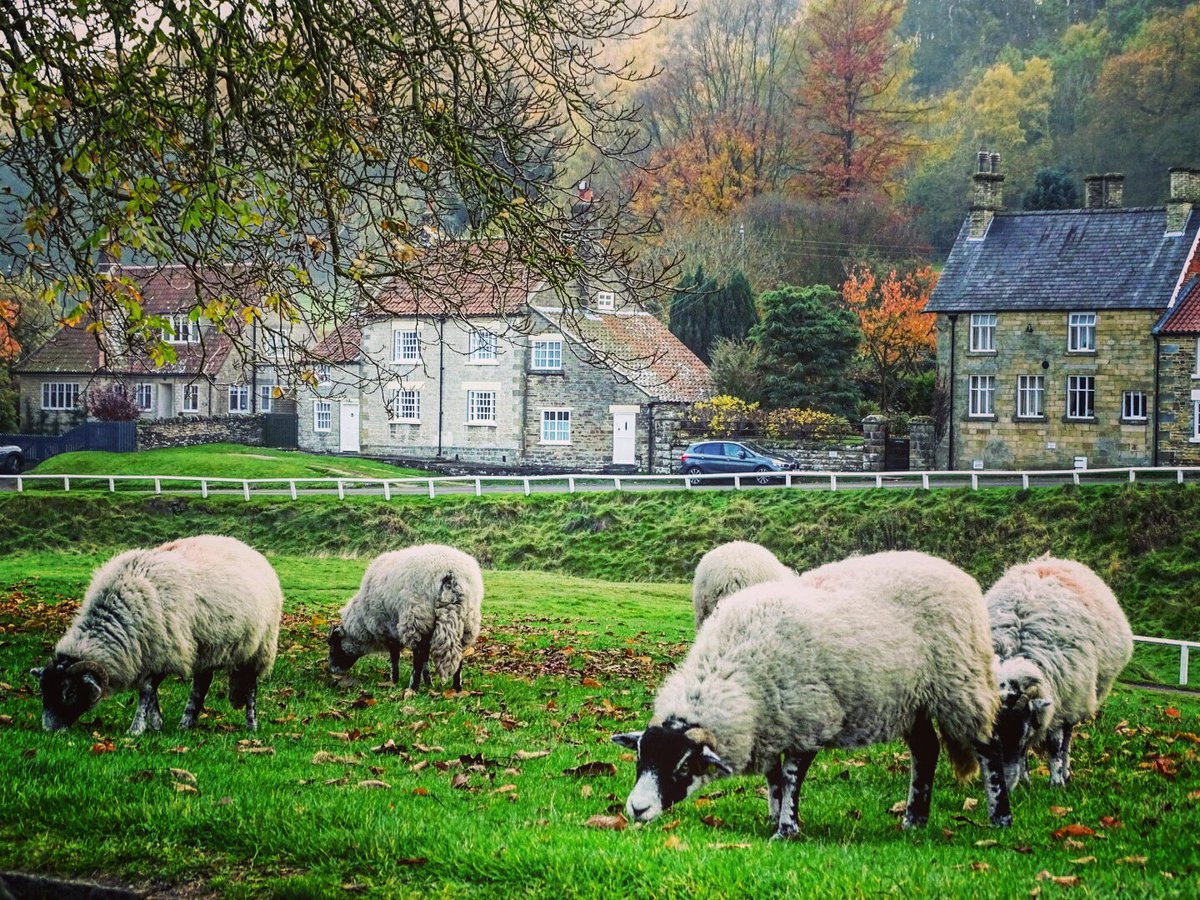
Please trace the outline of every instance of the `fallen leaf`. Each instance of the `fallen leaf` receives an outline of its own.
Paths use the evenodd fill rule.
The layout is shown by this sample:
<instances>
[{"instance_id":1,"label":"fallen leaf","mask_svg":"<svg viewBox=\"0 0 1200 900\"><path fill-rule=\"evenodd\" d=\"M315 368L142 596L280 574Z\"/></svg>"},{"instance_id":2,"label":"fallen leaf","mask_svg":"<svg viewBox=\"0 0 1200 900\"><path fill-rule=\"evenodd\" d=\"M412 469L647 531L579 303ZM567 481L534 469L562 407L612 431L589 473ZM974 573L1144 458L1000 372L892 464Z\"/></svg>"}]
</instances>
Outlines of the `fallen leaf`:
<instances>
[{"instance_id":1,"label":"fallen leaf","mask_svg":"<svg viewBox=\"0 0 1200 900\"><path fill-rule=\"evenodd\" d=\"M988 863L980 861L975 861L970 864L970 868L974 871L983 872L990 871L991 867Z\"/></svg>"},{"instance_id":2,"label":"fallen leaf","mask_svg":"<svg viewBox=\"0 0 1200 900\"><path fill-rule=\"evenodd\" d=\"M1068 860L1074 864L1084 865L1093 863L1097 861L1096 856L1086 856Z\"/></svg>"},{"instance_id":3,"label":"fallen leaf","mask_svg":"<svg viewBox=\"0 0 1200 900\"><path fill-rule=\"evenodd\" d=\"M614 816L610 815L594 815L585 822L585 826L603 830L623 830L628 826L628 821L621 813Z\"/></svg>"},{"instance_id":4,"label":"fallen leaf","mask_svg":"<svg viewBox=\"0 0 1200 900\"><path fill-rule=\"evenodd\" d=\"M907 808L907 804L906 801L898 801L891 806L888 811L894 815L900 815L904 814Z\"/></svg>"},{"instance_id":5,"label":"fallen leaf","mask_svg":"<svg viewBox=\"0 0 1200 900\"><path fill-rule=\"evenodd\" d=\"M177 754L185 754L189 752L189 747L180 745L170 748L169 752Z\"/></svg>"},{"instance_id":6,"label":"fallen leaf","mask_svg":"<svg viewBox=\"0 0 1200 900\"><path fill-rule=\"evenodd\" d=\"M966 798L963 803L962 810L965 812L970 812L975 810L978 805L978 798Z\"/></svg>"},{"instance_id":7,"label":"fallen leaf","mask_svg":"<svg viewBox=\"0 0 1200 900\"><path fill-rule=\"evenodd\" d=\"M1123 823L1119 820L1111 816L1102 816L1099 821L1099 824L1104 828L1114 830L1124 828Z\"/></svg>"},{"instance_id":8,"label":"fallen leaf","mask_svg":"<svg viewBox=\"0 0 1200 900\"><path fill-rule=\"evenodd\" d=\"M717 816L709 814L701 818L702 823L713 828L718 828L725 825L725 821Z\"/></svg>"},{"instance_id":9,"label":"fallen leaf","mask_svg":"<svg viewBox=\"0 0 1200 900\"><path fill-rule=\"evenodd\" d=\"M334 754L324 750L320 750L315 753L311 760L311 764L316 765L327 764L331 763L335 764L350 765L354 766L359 765L359 761L356 757L350 756L342 756Z\"/></svg>"},{"instance_id":10,"label":"fallen leaf","mask_svg":"<svg viewBox=\"0 0 1200 900\"><path fill-rule=\"evenodd\" d=\"M4 714L6 715L0 715L0 726L11 726L13 723L13 719L11 715Z\"/></svg>"},{"instance_id":11,"label":"fallen leaf","mask_svg":"<svg viewBox=\"0 0 1200 900\"><path fill-rule=\"evenodd\" d=\"M1084 842L1068 838L1063 843L1064 849L1081 850L1086 846Z\"/></svg>"},{"instance_id":12,"label":"fallen leaf","mask_svg":"<svg viewBox=\"0 0 1200 900\"><path fill-rule=\"evenodd\" d=\"M500 794L509 793L517 790L517 785L509 783L501 786L493 791L493 793Z\"/></svg>"},{"instance_id":13,"label":"fallen leaf","mask_svg":"<svg viewBox=\"0 0 1200 900\"><path fill-rule=\"evenodd\" d=\"M1053 815L1060 818L1064 817L1072 811L1072 808L1053 805L1049 807L1049 812Z\"/></svg>"},{"instance_id":14,"label":"fallen leaf","mask_svg":"<svg viewBox=\"0 0 1200 900\"><path fill-rule=\"evenodd\" d=\"M427 789L423 787L418 787L412 790L412 794L416 796L428 796L429 793Z\"/></svg>"},{"instance_id":15,"label":"fallen leaf","mask_svg":"<svg viewBox=\"0 0 1200 900\"><path fill-rule=\"evenodd\" d=\"M997 846L999 842L994 839L983 839L975 842L974 846L982 848L987 848Z\"/></svg>"},{"instance_id":16,"label":"fallen leaf","mask_svg":"<svg viewBox=\"0 0 1200 900\"><path fill-rule=\"evenodd\" d=\"M586 784L581 786L580 793L581 797L585 799L592 798L594 791L591 785Z\"/></svg>"},{"instance_id":17,"label":"fallen leaf","mask_svg":"<svg viewBox=\"0 0 1200 900\"><path fill-rule=\"evenodd\" d=\"M175 782L173 786L175 791L181 793L190 793L199 794L198 790L194 785L185 783Z\"/></svg>"},{"instance_id":18,"label":"fallen leaf","mask_svg":"<svg viewBox=\"0 0 1200 900\"><path fill-rule=\"evenodd\" d=\"M116 747L112 740L104 740L94 743L91 747L90 752L93 754L101 754L115 752Z\"/></svg>"},{"instance_id":19,"label":"fallen leaf","mask_svg":"<svg viewBox=\"0 0 1200 900\"><path fill-rule=\"evenodd\" d=\"M239 747L238 751L242 753L261 755L275 755L276 751L273 747L261 746L248 746L246 747Z\"/></svg>"},{"instance_id":20,"label":"fallen leaf","mask_svg":"<svg viewBox=\"0 0 1200 900\"><path fill-rule=\"evenodd\" d=\"M1173 707L1169 707L1164 710L1164 714L1172 719L1176 719L1180 718L1180 712L1177 708Z\"/></svg>"},{"instance_id":21,"label":"fallen leaf","mask_svg":"<svg viewBox=\"0 0 1200 900\"><path fill-rule=\"evenodd\" d=\"M1200 800L1200 790L1189 792L1186 796L1186 800L1193 802Z\"/></svg>"},{"instance_id":22,"label":"fallen leaf","mask_svg":"<svg viewBox=\"0 0 1200 900\"><path fill-rule=\"evenodd\" d=\"M388 783L380 780L366 780L358 782L358 786L361 788L372 789L390 789L391 785Z\"/></svg>"},{"instance_id":23,"label":"fallen leaf","mask_svg":"<svg viewBox=\"0 0 1200 900\"><path fill-rule=\"evenodd\" d=\"M1079 886L1081 882L1080 876L1056 876L1052 875L1046 870L1041 870L1036 876L1036 881L1043 881L1048 880L1060 885L1072 887Z\"/></svg>"},{"instance_id":24,"label":"fallen leaf","mask_svg":"<svg viewBox=\"0 0 1200 900\"><path fill-rule=\"evenodd\" d=\"M711 843L707 845L709 849L725 850L730 849L750 849L753 845L750 843Z\"/></svg>"},{"instance_id":25,"label":"fallen leaf","mask_svg":"<svg viewBox=\"0 0 1200 900\"><path fill-rule=\"evenodd\" d=\"M545 757L551 755L551 750L547 749L545 750L531 751L519 750L514 753L514 757L519 760L524 761Z\"/></svg>"},{"instance_id":26,"label":"fallen leaf","mask_svg":"<svg viewBox=\"0 0 1200 900\"><path fill-rule=\"evenodd\" d=\"M1065 837L1076 837L1093 836L1097 833L1092 829L1084 825L1075 823L1066 826L1053 832L1054 839L1061 839Z\"/></svg>"},{"instance_id":27,"label":"fallen leaf","mask_svg":"<svg viewBox=\"0 0 1200 900\"><path fill-rule=\"evenodd\" d=\"M393 739L389 739L381 745L372 748L373 753L385 755L402 755L405 749L401 746L396 744Z\"/></svg>"},{"instance_id":28,"label":"fallen leaf","mask_svg":"<svg viewBox=\"0 0 1200 900\"><path fill-rule=\"evenodd\" d=\"M429 760L422 760L409 767L414 773L419 772L426 768L429 764Z\"/></svg>"},{"instance_id":29,"label":"fallen leaf","mask_svg":"<svg viewBox=\"0 0 1200 900\"><path fill-rule=\"evenodd\" d=\"M1115 860L1116 864L1123 864L1144 866L1148 860L1148 857L1141 855L1131 855Z\"/></svg>"},{"instance_id":30,"label":"fallen leaf","mask_svg":"<svg viewBox=\"0 0 1200 900\"><path fill-rule=\"evenodd\" d=\"M428 861L427 857L402 857L397 859L397 863L404 866L416 866L425 865Z\"/></svg>"},{"instance_id":31,"label":"fallen leaf","mask_svg":"<svg viewBox=\"0 0 1200 900\"><path fill-rule=\"evenodd\" d=\"M563 770L563 774L576 777L613 776L617 775L617 769L616 765L610 762L596 761L590 761L581 765Z\"/></svg>"},{"instance_id":32,"label":"fallen leaf","mask_svg":"<svg viewBox=\"0 0 1200 900\"><path fill-rule=\"evenodd\" d=\"M196 784L197 780L195 775L189 771L178 768L169 768L168 772L176 781L188 784Z\"/></svg>"},{"instance_id":33,"label":"fallen leaf","mask_svg":"<svg viewBox=\"0 0 1200 900\"><path fill-rule=\"evenodd\" d=\"M662 826L661 831L672 831L678 827L681 823L681 819L676 819Z\"/></svg>"},{"instance_id":34,"label":"fallen leaf","mask_svg":"<svg viewBox=\"0 0 1200 900\"><path fill-rule=\"evenodd\" d=\"M465 789L469 786L470 780L470 775L464 772L460 772L455 774L452 779L451 786L456 789Z\"/></svg>"},{"instance_id":35,"label":"fallen leaf","mask_svg":"<svg viewBox=\"0 0 1200 900\"><path fill-rule=\"evenodd\" d=\"M671 834L664 840L664 849L684 850L687 847L677 835Z\"/></svg>"},{"instance_id":36,"label":"fallen leaf","mask_svg":"<svg viewBox=\"0 0 1200 900\"><path fill-rule=\"evenodd\" d=\"M584 677L581 681L581 686L597 688L602 687L601 683L590 677Z\"/></svg>"}]
</instances>

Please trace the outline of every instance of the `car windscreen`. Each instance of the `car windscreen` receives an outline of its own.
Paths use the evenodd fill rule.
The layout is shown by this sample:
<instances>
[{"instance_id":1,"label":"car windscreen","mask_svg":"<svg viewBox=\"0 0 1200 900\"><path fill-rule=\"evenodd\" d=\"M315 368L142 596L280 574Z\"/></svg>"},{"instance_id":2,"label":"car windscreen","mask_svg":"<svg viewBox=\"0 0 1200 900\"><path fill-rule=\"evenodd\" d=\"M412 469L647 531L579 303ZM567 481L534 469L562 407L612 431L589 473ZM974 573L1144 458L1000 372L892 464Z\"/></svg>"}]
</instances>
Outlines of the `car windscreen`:
<instances>
[{"instance_id":1,"label":"car windscreen","mask_svg":"<svg viewBox=\"0 0 1200 900\"><path fill-rule=\"evenodd\" d=\"M781 455L778 451L772 450L752 442L743 442L745 447L755 453L763 456L772 457L777 457Z\"/></svg>"}]
</instances>

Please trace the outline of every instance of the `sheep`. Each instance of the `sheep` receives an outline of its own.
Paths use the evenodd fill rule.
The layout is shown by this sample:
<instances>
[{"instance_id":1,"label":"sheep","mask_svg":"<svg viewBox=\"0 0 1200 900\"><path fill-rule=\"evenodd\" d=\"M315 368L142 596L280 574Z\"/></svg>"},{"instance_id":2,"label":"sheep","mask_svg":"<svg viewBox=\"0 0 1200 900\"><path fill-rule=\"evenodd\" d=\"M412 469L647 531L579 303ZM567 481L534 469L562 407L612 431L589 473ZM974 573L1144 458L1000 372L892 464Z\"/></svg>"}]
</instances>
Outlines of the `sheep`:
<instances>
[{"instance_id":1,"label":"sheep","mask_svg":"<svg viewBox=\"0 0 1200 900\"><path fill-rule=\"evenodd\" d=\"M431 681L428 669L430 659L442 680L452 676L454 690L461 690L462 651L473 645L480 631L483 584L479 564L470 555L449 546L430 544L384 553L373 560L365 572L359 589L341 611L341 623L332 628L328 638L330 671L335 675L345 674L362 655L387 649L390 655L392 683L399 683L399 653L405 647L413 649L413 670L409 688L415 690Z\"/></svg>"},{"instance_id":2,"label":"sheep","mask_svg":"<svg viewBox=\"0 0 1200 900\"><path fill-rule=\"evenodd\" d=\"M128 733L136 735L163 727L157 687L170 674L192 679L192 689L178 727L193 728L217 669L230 671L230 698L234 709L245 707L246 729L256 730L257 679L270 673L275 660L283 597L279 581L269 562L258 552L234 538L204 534L168 543L152 549L134 549L119 554L95 572L78 615L60 641L50 664L30 671L39 680L43 699L43 728L49 732L67 728L104 696L131 688L138 690L140 700Z\"/></svg>"},{"instance_id":3,"label":"sheep","mask_svg":"<svg viewBox=\"0 0 1200 900\"><path fill-rule=\"evenodd\" d=\"M911 779L904 826L923 826L929 815L933 774L939 750L935 719L959 777L969 777L978 762L983 770L991 822L999 827L1012 824L1007 793L1001 774L999 745L990 732L1000 700L992 669L988 624L979 586L970 576L945 561L915 552L887 552L839 562L842 577L827 579L823 589L793 578L753 586L724 599L702 627L686 659L659 688L650 725L643 731L614 735L615 743L637 750L637 779L625 805L630 820L647 822L716 776L759 771L767 777L769 811L776 840L796 835L798 790L818 750L829 747L858 747L903 737L912 752Z\"/></svg>"},{"instance_id":4,"label":"sheep","mask_svg":"<svg viewBox=\"0 0 1200 900\"><path fill-rule=\"evenodd\" d=\"M1113 592L1091 569L1077 562L1045 557L1009 568L984 597L990 616L1001 701L996 730L1002 746L1005 780L1010 791L1021 781L1028 782L1027 754L1030 748L1042 748L1048 756L1051 785L1063 786L1070 780L1070 743L1074 725L1095 716L1121 671L1133 654L1132 630Z\"/></svg>"},{"instance_id":5,"label":"sheep","mask_svg":"<svg viewBox=\"0 0 1200 900\"><path fill-rule=\"evenodd\" d=\"M696 569L693 584L693 605L697 632L720 600L746 587L781 578L792 577L795 573L779 561L772 552L760 545L743 541L735 541L720 545L704 554Z\"/></svg>"}]
</instances>

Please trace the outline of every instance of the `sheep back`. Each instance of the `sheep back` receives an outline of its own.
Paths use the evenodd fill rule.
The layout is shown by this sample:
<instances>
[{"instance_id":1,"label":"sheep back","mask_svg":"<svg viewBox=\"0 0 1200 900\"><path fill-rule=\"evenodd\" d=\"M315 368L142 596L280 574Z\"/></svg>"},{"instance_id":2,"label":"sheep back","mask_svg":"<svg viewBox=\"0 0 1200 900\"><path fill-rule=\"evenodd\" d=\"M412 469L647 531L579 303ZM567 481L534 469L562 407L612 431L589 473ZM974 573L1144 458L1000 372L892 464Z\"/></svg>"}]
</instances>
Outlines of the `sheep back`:
<instances>
[{"instance_id":1,"label":"sheep back","mask_svg":"<svg viewBox=\"0 0 1200 900\"><path fill-rule=\"evenodd\" d=\"M1093 717L1133 653L1132 630L1113 592L1091 569L1075 561L1045 557L1009 568L984 597L991 620L991 633L995 651L1003 663L1024 657L1038 668L1056 706L1050 727Z\"/></svg>"},{"instance_id":2,"label":"sheep back","mask_svg":"<svg viewBox=\"0 0 1200 900\"><path fill-rule=\"evenodd\" d=\"M693 600L696 628L700 627L722 598L753 585L782 578L792 577L795 573L778 560L772 552L761 545L744 541L735 541L720 545L704 554L696 568L693 584Z\"/></svg>"}]
</instances>

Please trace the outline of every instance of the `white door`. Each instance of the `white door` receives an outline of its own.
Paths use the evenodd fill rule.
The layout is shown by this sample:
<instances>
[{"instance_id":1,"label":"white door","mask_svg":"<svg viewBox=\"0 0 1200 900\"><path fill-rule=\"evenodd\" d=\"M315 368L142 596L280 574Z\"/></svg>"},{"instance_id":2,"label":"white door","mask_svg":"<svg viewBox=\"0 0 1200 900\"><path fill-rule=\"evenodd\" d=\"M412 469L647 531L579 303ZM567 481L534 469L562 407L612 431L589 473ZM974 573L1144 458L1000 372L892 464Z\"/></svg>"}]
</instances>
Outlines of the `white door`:
<instances>
[{"instance_id":1,"label":"white door","mask_svg":"<svg viewBox=\"0 0 1200 900\"><path fill-rule=\"evenodd\" d=\"M631 465L636 463L635 451L636 433L636 413L628 412L613 412L613 455L612 462L616 465Z\"/></svg>"},{"instance_id":2,"label":"white door","mask_svg":"<svg viewBox=\"0 0 1200 900\"><path fill-rule=\"evenodd\" d=\"M340 452L359 452L360 448L360 409L358 401L340 401Z\"/></svg>"}]
</instances>

